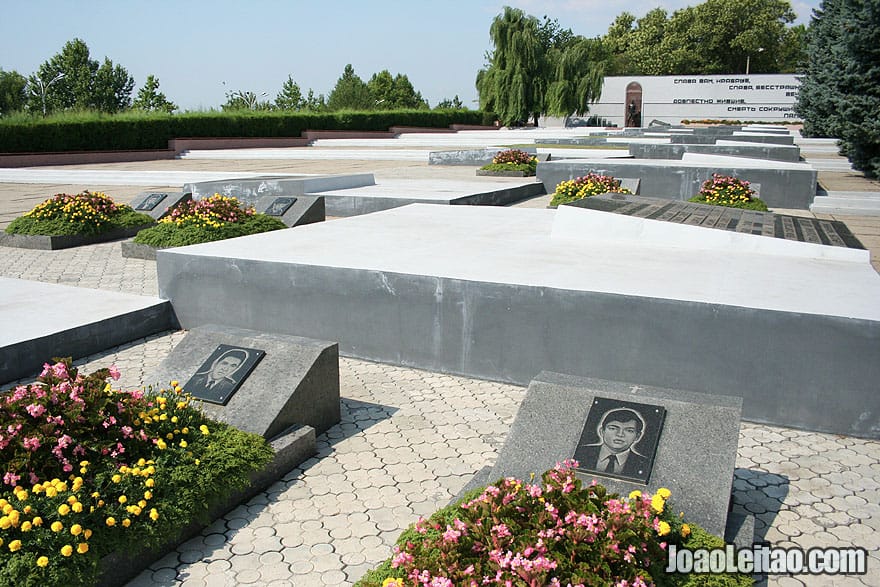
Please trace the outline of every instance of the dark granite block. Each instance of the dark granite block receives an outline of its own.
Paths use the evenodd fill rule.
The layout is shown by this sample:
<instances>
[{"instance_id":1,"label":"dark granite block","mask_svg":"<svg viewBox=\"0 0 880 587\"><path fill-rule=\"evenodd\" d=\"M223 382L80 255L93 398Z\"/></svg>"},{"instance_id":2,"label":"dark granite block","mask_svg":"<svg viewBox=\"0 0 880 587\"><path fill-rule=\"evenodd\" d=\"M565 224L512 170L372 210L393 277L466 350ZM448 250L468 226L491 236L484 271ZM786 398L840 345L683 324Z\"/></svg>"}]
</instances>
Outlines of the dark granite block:
<instances>
[{"instance_id":1,"label":"dark granite block","mask_svg":"<svg viewBox=\"0 0 880 587\"><path fill-rule=\"evenodd\" d=\"M257 212L277 217L290 227L325 221L325 206L323 197L309 196L299 195L301 196L267 196L259 198L254 205Z\"/></svg>"},{"instance_id":2,"label":"dark granite block","mask_svg":"<svg viewBox=\"0 0 880 587\"><path fill-rule=\"evenodd\" d=\"M174 207L181 203L192 199L192 193L176 192L142 192L133 199L130 205L135 210L149 215L156 220L158 220L170 214Z\"/></svg>"}]
</instances>

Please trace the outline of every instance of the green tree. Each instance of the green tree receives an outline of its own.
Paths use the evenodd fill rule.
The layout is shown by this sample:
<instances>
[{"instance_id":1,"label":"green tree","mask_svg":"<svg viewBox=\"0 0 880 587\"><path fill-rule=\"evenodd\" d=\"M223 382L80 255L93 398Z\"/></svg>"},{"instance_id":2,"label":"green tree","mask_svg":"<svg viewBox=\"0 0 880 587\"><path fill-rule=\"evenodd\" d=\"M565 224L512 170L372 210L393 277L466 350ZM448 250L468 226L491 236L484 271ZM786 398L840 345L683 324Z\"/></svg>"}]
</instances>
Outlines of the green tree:
<instances>
[{"instance_id":1,"label":"green tree","mask_svg":"<svg viewBox=\"0 0 880 587\"><path fill-rule=\"evenodd\" d=\"M259 95L253 92L236 90L225 93L227 101L220 107L224 111L249 110L256 110L267 111L273 109L274 105L270 102L260 98L264 98L268 95L265 91Z\"/></svg>"},{"instance_id":2,"label":"green tree","mask_svg":"<svg viewBox=\"0 0 880 587\"><path fill-rule=\"evenodd\" d=\"M367 110L372 109L376 106L375 101L367 85L360 77L356 75L351 64L346 64L343 74L339 79L327 99L327 107L331 110L349 109L354 110Z\"/></svg>"},{"instance_id":3,"label":"green tree","mask_svg":"<svg viewBox=\"0 0 880 587\"><path fill-rule=\"evenodd\" d=\"M27 83L27 79L16 71L11 71L7 72L0 69L0 116L14 112L23 110L27 99L26 89Z\"/></svg>"},{"instance_id":4,"label":"green tree","mask_svg":"<svg viewBox=\"0 0 880 587\"><path fill-rule=\"evenodd\" d=\"M305 100L303 97L302 92L298 84L294 82L290 74L287 80L283 85L281 91L276 97L275 102L275 106L282 110L302 110L305 106Z\"/></svg>"},{"instance_id":5,"label":"green tree","mask_svg":"<svg viewBox=\"0 0 880 587\"><path fill-rule=\"evenodd\" d=\"M536 126L544 107L544 95L546 90L548 69L546 51L539 32L540 24L536 18L525 14L522 10L505 6L503 13L494 19L490 27L490 36L495 49L487 55L488 65L477 73L476 85L480 98L480 105L483 110L495 112L502 123L507 125L526 122L533 115Z\"/></svg>"},{"instance_id":6,"label":"green tree","mask_svg":"<svg viewBox=\"0 0 880 587\"><path fill-rule=\"evenodd\" d=\"M438 102L435 109L464 109L464 105L457 94L451 99L446 98Z\"/></svg>"},{"instance_id":7,"label":"green tree","mask_svg":"<svg viewBox=\"0 0 880 587\"><path fill-rule=\"evenodd\" d=\"M411 109L428 108L427 102L422 97L420 93L416 91L407 76L399 73L393 77L388 70L383 70L372 76L367 85L374 102L374 106L379 109Z\"/></svg>"},{"instance_id":8,"label":"green tree","mask_svg":"<svg viewBox=\"0 0 880 587\"><path fill-rule=\"evenodd\" d=\"M542 22L518 9L504 7L504 13L495 18L490 28L494 49L487 57L488 66L477 74L477 80L481 109L496 113L503 124L521 123L532 117L537 126L540 114L563 115L588 112L590 103L598 98L601 90L605 52L600 42L575 35L568 29L562 28L557 21L545 17Z\"/></svg>"},{"instance_id":9,"label":"green tree","mask_svg":"<svg viewBox=\"0 0 880 587\"><path fill-rule=\"evenodd\" d=\"M880 177L880 26L880 0L824 0L814 12L810 30L808 68L800 89L796 111L805 118L804 130L806 134L839 137L841 150L850 160L854 168L861 170L869 177Z\"/></svg>"},{"instance_id":10,"label":"green tree","mask_svg":"<svg viewBox=\"0 0 880 587\"><path fill-rule=\"evenodd\" d=\"M326 109L326 102L323 94L315 95L313 90L310 88L304 102L304 110L316 112Z\"/></svg>"},{"instance_id":11,"label":"green tree","mask_svg":"<svg viewBox=\"0 0 880 587\"><path fill-rule=\"evenodd\" d=\"M148 75L143 87L139 90L135 99L132 105L134 108L147 111L164 112L170 113L177 109L177 106L166 98L165 94L159 91L159 79L153 75Z\"/></svg>"},{"instance_id":12,"label":"green tree","mask_svg":"<svg viewBox=\"0 0 880 587\"><path fill-rule=\"evenodd\" d=\"M133 79L123 67L114 64L106 57L103 64L90 58L89 50L85 42L77 38L66 43L60 52L42 64L28 80L31 91L29 106L32 111L43 111L44 102L47 112L62 109L86 109L93 108L109 112L116 112L130 105L130 95L134 85Z\"/></svg>"}]
</instances>

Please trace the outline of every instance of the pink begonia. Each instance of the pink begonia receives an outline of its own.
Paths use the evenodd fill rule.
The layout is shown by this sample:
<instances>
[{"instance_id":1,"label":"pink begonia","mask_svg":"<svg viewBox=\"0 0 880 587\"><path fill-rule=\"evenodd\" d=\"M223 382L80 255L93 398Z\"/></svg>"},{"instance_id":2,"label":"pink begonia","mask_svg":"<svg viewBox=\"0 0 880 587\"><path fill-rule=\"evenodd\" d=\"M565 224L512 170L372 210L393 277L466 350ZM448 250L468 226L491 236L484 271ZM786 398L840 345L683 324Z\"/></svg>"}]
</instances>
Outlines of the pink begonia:
<instances>
[{"instance_id":1,"label":"pink begonia","mask_svg":"<svg viewBox=\"0 0 880 587\"><path fill-rule=\"evenodd\" d=\"M492 527L491 532L496 538L503 538L511 536L511 533L508 527L503 523L496 525Z\"/></svg>"},{"instance_id":2,"label":"pink begonia","mask_svg":"<svg viewBox=\"0 0 880 587\"><path fill-rule=\"evenodd\" d=\"M457 543L460 536L461 536L461 532L455 529L451 526L447 524L446 530L443 534L443 541L448 542Z\"/></svg>"},{"instance_id":3,"label":"pink begonia","mask_svg":"<svg viewBox=\"0 0 880 587\"><path fill-rule=\"evenodd\" d=\"M414 557L410 554L405 551L398 551L399 547L395 546L396 553L393 557L391 566L394 568L405 565L409 565L414 561Z\"/></svg>"},{"instance_id":4,"label":"pink begonia","mask_svg":"<svg viewBox=\"0 0 880 587\"><path fill-rule=\"evenodd\" d=\"M52 366L51 368L57 378L61 379L68 379L69 375L67 371L67 366L59 362Z\"/></svg>"},{"instance_id":5,"label":"pink begonia","mask_svg":"<svg viewBox=\"0 0 880 587\"><path fill-rule=\"evenodd\" d=\"M20 476L12 472L8 472L3 476L3 481L6 485L15 486L20 478Z\"/></svg>"},{"instance_id":6,"label":"pink begonia","mask_svg":"<svg viewBox=\"0 0 880 587\"><path fill-rule=\"evenodd\" d=\"M38 437L26 437L23 441L23 445L25 449L32 451L36 451L41 445L40 441Z\"/></svg>"},{"instance_id":7,"label":"pink begonia","mask_svg":"<svg viewBox=\"0 0 880 587\"><path fill-rule=\"evenodd\" d=\"M33 404L33 403L26 406L26 410L32 417L37 418L41 416L46 410L45 406L38 404Z\"/></svg>"},{"instance_id":8,"label":"pink begonia","mask_svg":"<svg viewBox=\"0 0 880 587\"><path fill-rule=\"evenodd\" d=\"M113 380L117 380L119 379L121 375L118 369L115 364L112 364L108 369L110 375Z\"/></svg>"}]
</instances>

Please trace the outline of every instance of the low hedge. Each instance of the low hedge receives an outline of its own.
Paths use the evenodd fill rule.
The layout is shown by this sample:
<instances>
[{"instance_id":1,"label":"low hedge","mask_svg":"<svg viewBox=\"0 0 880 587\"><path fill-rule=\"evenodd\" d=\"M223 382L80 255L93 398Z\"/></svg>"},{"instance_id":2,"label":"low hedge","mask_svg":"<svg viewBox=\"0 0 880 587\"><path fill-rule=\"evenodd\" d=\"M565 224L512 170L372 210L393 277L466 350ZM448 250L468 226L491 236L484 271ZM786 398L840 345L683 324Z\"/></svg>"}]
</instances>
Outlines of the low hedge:
<instances>
[{"instance_id":1,"label":"low hedge","mask_svg":"<svg viewBox=\"0 0 880 587\"><path fill-rule=\"evenodd\" d=\"M133 112L111 115L92 112L66 113L57 116L0 118L0 153L165 149L172 138L262 137L299 137L304 130L386 131L393 126L445 128L452 124L479 125L483 120L483 112L467 110L388 110L384 111L339 111L319 113L275 111L196 112L173 115L169 114Z\"/></svg>"}]
</instances>

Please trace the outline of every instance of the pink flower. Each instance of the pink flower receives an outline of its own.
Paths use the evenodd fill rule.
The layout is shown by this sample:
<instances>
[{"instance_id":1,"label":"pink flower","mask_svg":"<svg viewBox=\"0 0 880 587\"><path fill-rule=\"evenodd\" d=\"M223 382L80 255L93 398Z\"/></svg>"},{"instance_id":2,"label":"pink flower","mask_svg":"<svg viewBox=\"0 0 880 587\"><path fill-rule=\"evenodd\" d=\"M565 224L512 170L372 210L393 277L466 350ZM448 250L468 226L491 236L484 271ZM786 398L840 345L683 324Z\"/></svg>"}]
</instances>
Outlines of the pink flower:
<instances>
[{"instance_id":1,"label":"pink flower","mask_svg":"<svg viewBox=\"0 0 880 587\"><path fill-rule=\"evenodd\" d=\"M33 404L33 403L26 406L26 410L32 417L37 418L41 416L46 410L45 406L38 404Z\"/></svg>"},{"instance_id":2,"label":"pink flower","mask_svg":"<svg viewBox=\"0 0 880 587\"><path fill-rule=\"evenodd\" d=\"M443 534L444 541L448 542L457 543L459 538L462 534L460 531L456 530L449 525L447 525L446 530Z\"/></svg>"},{"instance_id":3,"label":"pink flower","mask_svg":"<svg viewBox=\"0 0 880 587\"><path fill-rule=\"evenodd\" d=\"M35 452L41 445L40 441L38 437L26 437L23 441L23 445L25 449Z\"/></svg>"},{"instance_id":4,"label":"pink flower","mask_svg":"<svg viewBox=\"0 0 880 587\"><path fill-rule=\"evenodd\" d=\"M4 483L11 486L15 487L20 477L20 476L12 472L7 472L3 478Z\"/></svg>"},{"instance_id":5,"label":"pink flower","mask_svg":"<svg viewBox=\"0 0 880 587\"><path fill-rule=\"evenodd\" d=\"M118 369L115 364L113 364L108 368L111 378L114 380L118 380L120 377L120 373Z\"/></svg>"}]
</instances>

